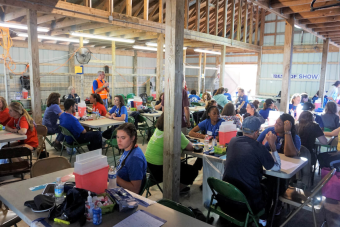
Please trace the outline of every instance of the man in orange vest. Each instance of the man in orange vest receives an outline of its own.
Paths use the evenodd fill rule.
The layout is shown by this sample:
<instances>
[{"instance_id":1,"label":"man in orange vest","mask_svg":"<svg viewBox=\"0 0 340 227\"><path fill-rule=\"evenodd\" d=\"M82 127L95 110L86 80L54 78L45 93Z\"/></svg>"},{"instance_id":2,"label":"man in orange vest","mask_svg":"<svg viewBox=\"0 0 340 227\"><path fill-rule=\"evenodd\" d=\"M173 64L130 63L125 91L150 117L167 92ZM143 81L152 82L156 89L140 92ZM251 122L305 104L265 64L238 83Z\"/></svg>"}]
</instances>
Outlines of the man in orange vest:
<instances>
[{"instance_id":1,"label":"man in orange vest","mask_svg":"<svg viewBox=\"0 0 340 227\"><path fill-rule=\"evenodd\" d=\"M108 104L109 88L108 89L109 83L104 80L105 76L105 73L102 71L98 71L97 76L98 74L98 78L97 79L93 81L92 89L92 93L96 93L100 95L103 101L106 108L106 109L108 108Z\"/></svg>"}]
</instances>

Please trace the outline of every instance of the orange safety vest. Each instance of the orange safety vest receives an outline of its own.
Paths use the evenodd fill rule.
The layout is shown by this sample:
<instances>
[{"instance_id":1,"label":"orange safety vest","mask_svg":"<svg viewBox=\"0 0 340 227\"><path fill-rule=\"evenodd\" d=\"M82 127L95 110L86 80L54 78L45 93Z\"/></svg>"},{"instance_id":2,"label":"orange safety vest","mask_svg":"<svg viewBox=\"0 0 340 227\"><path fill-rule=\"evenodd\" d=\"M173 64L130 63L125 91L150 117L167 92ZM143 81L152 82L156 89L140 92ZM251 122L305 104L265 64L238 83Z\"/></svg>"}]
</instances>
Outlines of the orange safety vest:
<instances>
[{"instance_id":1,"label":"orange safety vest","mask_svg":"<svg viewBox=\"0 0 340 227\"><path fill-rule=\"evenodd\" d=\"M107 99L108 95L108 93L106 89L103 89L103 90L97 93L98 94L100 95L102 99ZM98 85L98 89L99 88L103 87L104 83L106 83L106 82L104 79L102 83L99 79L96 79ZM92 84L92 93L96 93L95 92Z\"/></svg>"}]
</instances>

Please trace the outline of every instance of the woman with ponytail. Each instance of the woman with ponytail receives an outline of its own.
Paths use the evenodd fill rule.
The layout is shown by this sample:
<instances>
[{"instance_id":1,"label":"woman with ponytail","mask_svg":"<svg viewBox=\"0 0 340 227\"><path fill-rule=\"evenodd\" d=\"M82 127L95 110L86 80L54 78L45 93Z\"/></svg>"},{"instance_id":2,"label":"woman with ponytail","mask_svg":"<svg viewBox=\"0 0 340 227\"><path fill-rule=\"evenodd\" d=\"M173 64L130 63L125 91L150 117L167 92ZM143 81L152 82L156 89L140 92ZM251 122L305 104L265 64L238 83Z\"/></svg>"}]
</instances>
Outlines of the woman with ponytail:
<instances>
[{"instance_id":1,"label":"woman with ponytail","mask_svg":"<svg viewBox=\"0 0 340 227\"><path fill-rule=\"evenodd\" d=\"M35 128L35 124L33 120L26 110L23 107L20 103L16 102L12 102L9 106L9 113L12 118L7 124L6 127L6 131L12 132L13 133L17 133L21 135L26 135L27 139L20 141L17 143L10 145L13 146L21 146L26 147L33 151L34 150L38 147L39 143L38 141L37 132Z\"/></svg>"},{"instance_id":2,"label":"woman with ponytail","mask_svg":"<svg viewBox=\"0 0 340 227\"><path fill-rule=\"evenodd\" d=\"M278 111L278 109L275 105L275 101L271 99L266 99L263 105L263 109L259 111L259 113L264 119L268 119L269 113L269 111L274 111L274 110Z\"/></svg>"},{"instance_id":3,"label":"woman with ponytail","mask_svg":"<svg viewBox=\"0 0 340 227\"><path fill-rule=\"evenodd\" d=\"M117 128L117 141L119 149L124 150L124 152L121 157L117 166L117 184L122 187L131 191L138 194L142 189L143 183L145 183L146 177L147 162L142 150L137 146L137 131L134 125L130 123L124 123Z\"/></svg>"},{"instance_id":4,"label":"woman with ponytail","mask_svg":"<svg viewBox=\"0 0 340 227\"><path fill-rule=\"evenodd\" d=\"M94 93L90 95L90 103L92 103L93 104L92 109L93 112L97 112L102 116L106 116L107 112L102 99L101 98L99 94Z\"/></svg>"}]
</instances>

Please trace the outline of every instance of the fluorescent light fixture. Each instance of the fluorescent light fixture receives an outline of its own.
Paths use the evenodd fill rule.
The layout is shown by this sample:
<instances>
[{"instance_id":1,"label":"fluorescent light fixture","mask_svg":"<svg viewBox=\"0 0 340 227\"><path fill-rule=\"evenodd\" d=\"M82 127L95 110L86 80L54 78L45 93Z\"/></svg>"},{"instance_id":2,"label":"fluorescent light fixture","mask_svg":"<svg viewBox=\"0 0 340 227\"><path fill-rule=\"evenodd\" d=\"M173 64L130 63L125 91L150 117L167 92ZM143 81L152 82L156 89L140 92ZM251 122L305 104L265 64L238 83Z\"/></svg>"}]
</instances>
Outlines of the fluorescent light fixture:
<instances>
[{"instance_id":1,"label":"fluorescent light fixture","mask_svg":"<svg viewBox=\"0 0 340 227\"><path fill-rule=\"evenodd\" d=\"M221 53L216 51L211 51L200 49L194 49L195 52L207 53L221 55Z\"/></svg>"},{"instance_id":2,"label":"fluorescent light fixture","mask_svg":"<svg viewBox=\"0 0 340 227\"><path fill-rule=\"evenodd\" d=\"M28 27L25 25L20 24L8 23L4 23L0 22L0 27L4 27L13 28L17 29L28 30ZM37 31L42 32L48 32L50 29L43 27L37 27Z\"/></svg>"},{"instance_id":3,"label":"fluorescent light fixture","mask_svg":"<svg viewBox=\"0 0 340 227\"><path fill-rule=\"evenodd\" d=\"M301 27L297 25L294 25L295 28L301 29Z\"/></svg>"},{"instance_id":4,"label":"fluorescent light fixture","mask_svg":"<svg viewBox=\"0 0 340 227\"><path fill-rule=\"evenodd\" d=\"M38 39L43 39L50 40L61 41L70 42L79 43L79 39L70 38L62 37L58 37L43 35L38 35ZM24 33L18 33L18 36L23 37L28 37L28 34ZM89 43L89 41L87 40L83 40L83 43Z\"/></svg>"},{"instance_id":5,"label":"fluorescent light fixture","mask_svg":"<svg viewBox=\"0 0 340 227\"><path fill-rule=\"evenodd\" d=\"M120 42L131 43L135 43L135 40L131 39L128 39L113 37L104 36L100 35L96 35L85 33L71 32L70 34L73 36L83 37L102 40L107 40Z\"/></svg>"},{"instance_id":6,"label":"fluorescent light fixture","mask_svg":"<svg viewBox=\"0 0 340 227\"><path fill-rule=\"evenodd\" d=\"M152 47L148 47L144 46L133 45L134 50L135 49L148 50L153 51L157 51L157 48Z\"/></svg>"},{"instance_id":7,"label":"fluorescent light fixture","mask_svg":"<svg viewBox=\"0 0 340 227\"><path fill-rule=\"evenodd\" d=\"M149 42L144 43L148 46L152 46L157 47L157 43ZM188 47L183 47L183 50L186 50L187 48ZM163 46L165 49L165 44Z\"/></svg>"}]
</instances>

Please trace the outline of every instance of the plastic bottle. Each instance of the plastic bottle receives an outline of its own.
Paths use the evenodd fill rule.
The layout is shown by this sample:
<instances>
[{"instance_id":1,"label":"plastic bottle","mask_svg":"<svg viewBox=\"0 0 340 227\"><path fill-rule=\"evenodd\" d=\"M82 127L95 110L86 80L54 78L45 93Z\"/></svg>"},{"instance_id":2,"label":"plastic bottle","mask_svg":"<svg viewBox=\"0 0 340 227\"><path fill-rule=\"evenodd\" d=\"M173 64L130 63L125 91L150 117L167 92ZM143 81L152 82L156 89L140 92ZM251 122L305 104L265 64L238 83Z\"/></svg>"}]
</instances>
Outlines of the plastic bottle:
<instances>
[{"instance_id":1,"label":"plastic bottle","mask_svg":"<svg viewBox=\"0 0 340 227\"><path fill-rule=\"evenodd\" d=\"M93 224L98 225L100 225L102 222L102 212L101 208L97 207L93 209Z\"/></svg>"},{"instance_id":2,"label":"plastic bottle","mask_svg":"<svg viewBox=\"0 0 340 227\"><path fill-rule=\"evenodd\" d=\"M212 146L217 146L217 141L215 135L212 141Z\"/></svg>"},{"instance_id":3,"label":"plastic bottle","mask_svg":"<svg viewBox=\"0 0 340 227\"><path fill-rule=\"evenodd\" d=\"M111 167L108 174L109 180L109 182L108 189L116 188L117 187L116 178L116 170L112 165Z\"/></svg>"},{"instance_id":4,"label":"plastic bottle","mask_svg":"<svg viewBox=\"0 0 340 227\"><path fill-rule=\"evenodd\" d=\"M87 204L86 202L87 213L88 211L87 216L87 221L92 222L93 215L94 203L92 201L91 193L92 192L88 191Z\"/></svg>"},{"instance_id":5,"label":"plastic bottle","mask_svg":"<svg viewBox=\"0 0 340 227\"><path fill-rule=\"evenodd\" d=\"M204 151L208 151L209 149L209 137L210 136L206 135L204 141Z\"/></svg>"},{"instance_id":6,"label":"plastic bottle","mask_svg":"<svg viewBox=\"0 0 340 227\"><path fill-rule=\"evenodd\" d=\"M61 178L59 177L57 177L55 187L55 200L56 204L61 204L64 200L64 185L61 181Z\"/></svg>"}]
</instances>

